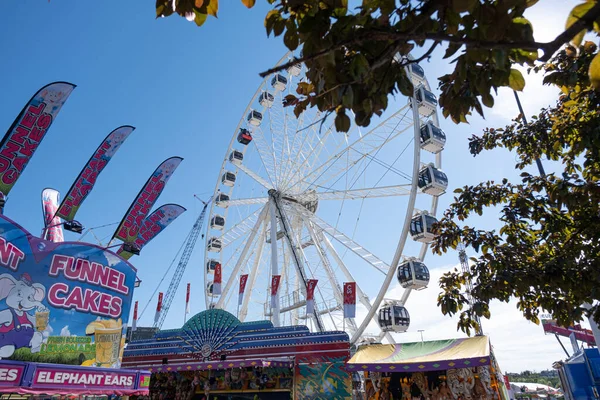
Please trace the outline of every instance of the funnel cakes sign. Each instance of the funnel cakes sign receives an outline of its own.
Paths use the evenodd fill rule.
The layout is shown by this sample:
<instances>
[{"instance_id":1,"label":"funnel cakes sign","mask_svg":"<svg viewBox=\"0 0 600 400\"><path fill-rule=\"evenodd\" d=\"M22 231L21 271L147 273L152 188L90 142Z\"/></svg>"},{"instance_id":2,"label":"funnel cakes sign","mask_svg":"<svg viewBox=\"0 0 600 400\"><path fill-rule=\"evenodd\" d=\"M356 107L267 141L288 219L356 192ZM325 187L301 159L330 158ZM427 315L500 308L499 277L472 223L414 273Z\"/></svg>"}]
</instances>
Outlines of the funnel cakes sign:
<instances>
[{"instance_id":1,"label":"funnel cakes sign","mask_svg":"<svg viewBox=\"0 0 600 400\"><path fill-rule=\"evenodd\" d=\"M119 368L122 355L126 328L123 321L128 321L136 272L130 264L112 252L96 246L79 242L54 243L34 237L21 227L4 216L0 216L0 359L5 359L77 365L110 367Z\"/></svg>"}]
</instances>

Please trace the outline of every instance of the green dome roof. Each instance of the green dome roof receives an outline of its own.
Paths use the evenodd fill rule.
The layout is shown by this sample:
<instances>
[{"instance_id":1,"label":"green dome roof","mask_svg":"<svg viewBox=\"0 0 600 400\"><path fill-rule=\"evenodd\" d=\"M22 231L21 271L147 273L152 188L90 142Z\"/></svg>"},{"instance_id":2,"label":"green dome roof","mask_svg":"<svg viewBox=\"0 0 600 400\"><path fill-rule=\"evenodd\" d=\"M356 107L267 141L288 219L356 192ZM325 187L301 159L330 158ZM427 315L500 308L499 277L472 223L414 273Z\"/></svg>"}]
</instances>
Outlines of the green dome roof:
<instances>
[{"instance_id":1,"label":"green dome roof","mask_svg":"<svg viewBox=\"0 0 600 400\"><path fill-rule=\"evenodd\" d=\"M240 324L240 321L233 315L225 310L217 309L211 309L209 310L203 311L195 315L186 322L182 328L182 330L187 331L210 330L229 328L234 328Z\"/></svg>"}]
</instances>

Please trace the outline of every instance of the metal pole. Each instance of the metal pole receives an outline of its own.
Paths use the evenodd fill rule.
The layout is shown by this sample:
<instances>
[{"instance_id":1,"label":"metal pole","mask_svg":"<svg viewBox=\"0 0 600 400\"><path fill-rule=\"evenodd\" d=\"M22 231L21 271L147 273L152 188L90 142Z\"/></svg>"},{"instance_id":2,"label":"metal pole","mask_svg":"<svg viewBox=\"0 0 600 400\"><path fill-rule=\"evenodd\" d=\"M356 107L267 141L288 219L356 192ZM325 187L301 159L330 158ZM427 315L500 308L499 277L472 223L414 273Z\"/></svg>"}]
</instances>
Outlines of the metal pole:
<instances>
[{"instance_id":1,"label":"metal pole","mask_svg":"<svg viewBox=\"0 0 600 400\"><path fill-rule=\"evenodd\" d=\"M422 343L424 342L423 335L424 330L418 330L419 334L420 332L421 337L421 341Z\"/></svg>"}]
</instances>

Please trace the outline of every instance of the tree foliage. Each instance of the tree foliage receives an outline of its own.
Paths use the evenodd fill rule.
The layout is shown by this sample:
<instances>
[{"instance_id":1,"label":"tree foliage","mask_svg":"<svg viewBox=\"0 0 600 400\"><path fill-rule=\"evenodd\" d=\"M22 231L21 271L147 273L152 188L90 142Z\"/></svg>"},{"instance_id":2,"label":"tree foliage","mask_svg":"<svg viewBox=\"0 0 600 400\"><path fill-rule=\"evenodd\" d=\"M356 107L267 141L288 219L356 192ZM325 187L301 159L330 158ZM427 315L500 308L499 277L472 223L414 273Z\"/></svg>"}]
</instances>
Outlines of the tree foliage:
<instances>
[{"instance_id":1,"label":"tree foliage","mask_svg":"<svg viewBox=\"0 0 600 400\"><path fill-rule=\"evenodd\" d=\"M534 40L532 27L523 13L538 0L362 0L356 9L349 11L348 0L267 0L272 6L265 19L267 34L282 37L286 47L300 55L288 63L264 72L262 76L277 72L297 62L305 62L308 82L299 87L297 95L289 95L285 102L299 115L305 108L315 106L327 115L336 113L336 129L346 132L350 125L349 111L353 111L355 123L366 127L374 114L379 115L387 108L389 94L412 95L414 89L405 72L405 65L427 59L440 44L447 46L443 57L455 65L453 73L439 77L440 103L443 114L456 122L465 122L472 109L483 116L483 106L492 107L494 102L493 94L500 86L522 91L526 81L514 65L532 65L538 57L538 50L543 53L542 60L548 60L561 46L572 38L578 46L586 30L599 29L600 4L590 0L574 8L567 20L567 30L552 42L539 43ZM156 0L157 17L164 17L176 13L202 26L208 15L217 16L218 0ZM241 0L246 7L253 7L255 0ZM417 59L408 59L409 52L421 54ZM597 79L600 86L600 64Z\"/></svg>"},{"instance_id":2,"label":"tree foliage","mask_svg":"<svg viewBox=\"0 0 600 400\"><path fill-rule=\"evenodd\" d=\"M559 52L552 60L541 68L545 71L544 83L558 86L562 92L556 105L544 109L526 126L520 117L503 129L486 129L482 135L470 137L470 153L477 157L492 149L504 148L515 152L518 158L515 167L523 172L519 183L489 181L455 190L457 195L437 226L438 237L432 249L439 254L462 243L480 253L472 259L472 272L466 273L455 270L444 275L440 282L443 291L438 300L444 314L460 314L459 327L467 332L478 325L475 316L490 317L489 304L492 298L507 302L514 297L518 299L518 308L528 320L538 323L541 309L551 312L560 325L565 326L580 320L587 310L582 305L600 299L600 142L600 96L591 83L588 71L597 59L597 49L595 43L587 42L578 49L571 47ZM500 230L482 230L460 224L474 214L481 215L485 212L499 212ZM558 172L542 176L526 172L537 158L544 158L552 161ZM471 305L461 288L468 278L472 280L474 301ZM595 307L595 317L600 318L600 309Z\"/></svg>"}]
</instances>

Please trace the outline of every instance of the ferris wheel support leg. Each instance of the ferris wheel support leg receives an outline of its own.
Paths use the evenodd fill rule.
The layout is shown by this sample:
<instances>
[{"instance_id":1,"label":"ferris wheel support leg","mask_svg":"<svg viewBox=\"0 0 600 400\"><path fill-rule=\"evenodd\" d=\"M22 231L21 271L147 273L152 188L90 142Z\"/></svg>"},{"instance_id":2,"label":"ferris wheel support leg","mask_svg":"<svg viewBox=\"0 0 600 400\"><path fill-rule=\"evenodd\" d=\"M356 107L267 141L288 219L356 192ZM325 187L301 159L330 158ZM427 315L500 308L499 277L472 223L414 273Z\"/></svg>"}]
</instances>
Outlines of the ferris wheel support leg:
<instances>
[{"instance_id":1,"label":"ferris wheel support leg","mask_svg":"<svg viewBox=\"0 0 600 400\"><path fill-rule=\"evenodd\" d=\"M276 206L273 200L269 202L270 218L270 226L271 248L271 275L274 276L279 274L278 262L277 235L277 229ZM280 327L279 314L279 293L278 291L275 297L275 301L274 308L272 304L271 311L272 317L271 317L274 327Z\"/></svg>"},{"instance_id":2,"label":"ferris wheel support leg","mask_svg":"<svg viewBox=\"0 0 600 400\"><path fill-rule=\"evenodd\" d=\"M291 230L289 222L283 211L278 193L274 191L269 191L269 195L276 206L276 210L282 224L284 235L288 242L292 255L294 263L297 269L297 274L300 275L301 281L301 288L304 294L306 294L307 281L302 260L298 251L302 251L301 246L297 246L292 236L293 232ZM315 321L319 332L324 332L324 327L319 315L317 307L315 305L314 314Z\"/></svg>"},{"instance_id":3,"label":"ferris wheel support leg","mask_svg":"<svg viewBox=\"0 0 600 400\"><path fill-rule=\"evenodd\" d=\"M258 273L257 273L263 253L264 245L266 241L266 229L267 225L264 224L260 235L258 239L258 248L255 254L255 257L252 269L250 273L248 284L249 291L251 291L254 286ZM248 306L251 296L250 292L244 296L244 298L241 307L239 321L244 322L247 315Z\"/></svg>"},{"instance_id":4,"label":"ferris wheel support leg","mask_svg":"<svg viewBox=\"0 0 600 400\"><path fill-rule=\"evenodd\" d=\"M322 264L325 269L328 278L333 289L334 296L337 304L342 305L343 303L343 295L330 263L323 249L322 244L311 222L307 220L306 226L312 240L314 244ZM356 325L351 320L349 327L352 333L356 329ZM328 311L335 329L339 329L335 323L335 320L331 314L331 311Z\"/></svg>"},{"instance_id":5,"label":"ferris wheel support leg","mask_svg":"<svg viewBox=\"0 0 600 400\"><path fill-rule=\"evenodd\" d=\"M356 282L353 276L350 272L332 244L327 237L327 236L320 232L320 236L323 242L342 271L350 283L351 282ZM358 298L361 303L369 310L373 307L372 306L367 295L363 292L358 283L356 283L356 289ZM390 333L386 333L381 336L385 336L392 345L395 341ZM377 322L376 316L373 316L373 321Z\"/></svg>"},{"instance_id":6,"label":"ferris wheel support leg","mask_svg":"<svg viewBox=\"0 0 600 400\"><path fill-rule=\"evenodd\" d=\"M382 286L367 315L351 339L353 345L361 336L378 309L386 293L395 274L397 265L398 265L404 249L404 245L407 239L418 188L418 177L420 165L420 118L418 110L418 103L414 95L410 99L413 115L414 139L414 152L411 194L409 198L405 220L397 248ZM407 70L407 75L411 73Z\"/></svg>"},{"instance_id":7,"label":"ferris wheel support leg","mask_svg":"<svg viewBox=\"0 0 600 400\"><path fill-rule=\"evenodd\" d=\"M234 283L238 281L235 278L238 274L254 241L261 224L267 216L268 207L265 207L259 216L252 230L249 235L248 239L236 264L230 275L230 277L224 287L220 297L216 304L216 308L223 308L225 300Z\"/></svg>"}]
</instances>

